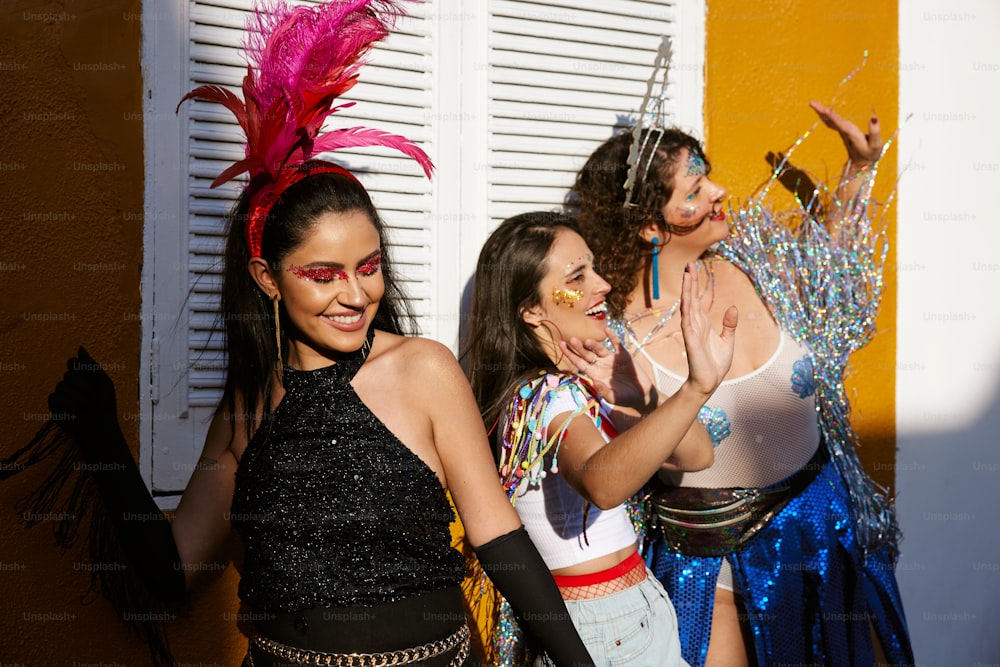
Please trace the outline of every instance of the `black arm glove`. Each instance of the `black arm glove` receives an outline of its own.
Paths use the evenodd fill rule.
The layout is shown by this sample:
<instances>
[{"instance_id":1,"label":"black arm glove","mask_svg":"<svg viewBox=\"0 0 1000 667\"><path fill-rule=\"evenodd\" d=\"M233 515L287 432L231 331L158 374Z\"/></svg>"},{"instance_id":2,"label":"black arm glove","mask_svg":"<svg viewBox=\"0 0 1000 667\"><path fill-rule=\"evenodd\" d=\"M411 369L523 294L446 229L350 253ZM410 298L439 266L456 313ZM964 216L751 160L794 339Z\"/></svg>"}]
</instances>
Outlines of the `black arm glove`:
<instances>
[{"instance_id":1,"label":"black arm glove","mask_svg":"<svg viewBox=\"0 0 1000 667\"><path fill-rule=\"evenodd\" d=\"M551 575L524 528L520 528L496 538L476 549L477 556L488 576L514 609L525 628L540 644L558 667L593 667L594 663L579 637Z\"/></svg>"},{"instance_id":2,"label":"black arm glove","mask_svg":"<svg viewBox=\"0 0 1000 667\"><path fill-rule=\"evenodd\" d=\"M79 447L84 461L77 464L80 470L91 474L127 562L126 576L137 577L155 600L169 606L180 606L186 599L185 575L173 537L170 523L155 503L139 473L137 466L119 425L114 384L98 363L81 347L77 357L67 361L68 370L49 398L49 406L60 427L70 435Z\"/></svg>"}]
</instances>

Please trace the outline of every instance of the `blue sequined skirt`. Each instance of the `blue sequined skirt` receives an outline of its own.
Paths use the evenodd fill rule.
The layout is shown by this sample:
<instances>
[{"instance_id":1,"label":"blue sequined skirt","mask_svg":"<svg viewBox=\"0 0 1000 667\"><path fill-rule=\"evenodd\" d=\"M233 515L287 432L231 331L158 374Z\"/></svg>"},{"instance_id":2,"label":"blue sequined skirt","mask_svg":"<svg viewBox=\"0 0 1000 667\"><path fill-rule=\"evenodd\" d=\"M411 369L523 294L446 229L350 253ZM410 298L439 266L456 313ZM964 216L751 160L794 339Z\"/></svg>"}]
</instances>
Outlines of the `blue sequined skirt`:
<instances>
[{"instance_id":1,"label":"blue sequined skirt","mask_svg":"<svg viewBox=\"0 0 1000 667\"><path fill-rule=\"evenodd\" d=\"M732 568L735 586L742 596L754 645L747 650L756 653L758 665L786 664L809 665L871 665L874 659L870 627L874 627L891 664L910 665L914 661L895 575L895 553L890 544L864 558L856 539L848 490L834 465L828 463L816 478L739 552L725 556ZM647 563L668 592L677 612L683 657L694 667L703 667L708 647L716 584L723 557L696 557L669 551L657 531L651 529L646 552Z\"/></svg>"}]
</instances>

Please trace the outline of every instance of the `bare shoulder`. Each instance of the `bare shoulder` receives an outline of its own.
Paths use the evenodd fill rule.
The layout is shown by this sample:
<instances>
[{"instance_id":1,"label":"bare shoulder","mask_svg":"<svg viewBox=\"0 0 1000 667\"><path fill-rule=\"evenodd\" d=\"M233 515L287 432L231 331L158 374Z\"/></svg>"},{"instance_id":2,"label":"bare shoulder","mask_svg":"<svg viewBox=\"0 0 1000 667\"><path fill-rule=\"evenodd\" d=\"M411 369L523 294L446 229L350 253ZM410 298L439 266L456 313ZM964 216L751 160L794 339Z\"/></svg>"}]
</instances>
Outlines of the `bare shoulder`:
<instances>
[{"instance_id":1,"label":"bare shoulder","mask_svg":"<svg viewBox=\"0 0 1000 667\"><path fill-rule=\"evenodd\" d=\"M382 370L392 372L398 381L406 383L413 382L419 384L436 381L447 381L451 379L464 376L452 351L442 344L427 338L400 335L379 331L375 337L370 358L371 362Z\"/></svg>"},{"instance_id":2,"label":"bare shoulder","mask_svg":"<svg viewBox=\"0 0 1000 667\"><path fill-rule=\"evenodd\" d=\"M710 263L711 269L716 279L721 279L749 281L749 277L738 267L727 259L717 256L712 258Z\"/></svg>"},{"instance_id":3,"label":"bare shoulder","mask_svg":"<svg viewBox=\"0 0 1000 667\"><path fill-rule=\"evenodd\" d=\"M734 264L724 258L716 257L711 264L711 268L716 286L721 289L724 293L728 290L738 290L743 293L748 290L754 291L753 283L751 279L744 271Z\"/></svg>"}]
</instances>

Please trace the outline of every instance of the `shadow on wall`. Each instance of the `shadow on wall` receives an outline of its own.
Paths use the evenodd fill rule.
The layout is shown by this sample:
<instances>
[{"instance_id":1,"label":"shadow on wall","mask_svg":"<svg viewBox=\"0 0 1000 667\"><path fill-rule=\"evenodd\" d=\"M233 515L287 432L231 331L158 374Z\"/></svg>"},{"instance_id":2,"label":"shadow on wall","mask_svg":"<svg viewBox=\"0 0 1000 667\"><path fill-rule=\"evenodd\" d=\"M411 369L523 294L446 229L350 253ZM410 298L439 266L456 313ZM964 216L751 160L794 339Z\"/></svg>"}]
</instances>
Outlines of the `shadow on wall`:
<instances>
[{"instance_id":1,"label":"shadow on wall","mask_svg":"<svg viewBox=\"0 0 1000 667\"><path fill-rule=\"evenodd\" d=\"M1000 504L996 500L1000 483L1000 385L977 420L963 428L936 434L897 435L898 448L896 468L897 510L903 536L897 574L918 665L981 665L1000 663L1000 635L996 634L1000 605L996 592L1000 589ZM951 415L924 415L926 422L949 419Z\"/></svg>"}]
</instances>

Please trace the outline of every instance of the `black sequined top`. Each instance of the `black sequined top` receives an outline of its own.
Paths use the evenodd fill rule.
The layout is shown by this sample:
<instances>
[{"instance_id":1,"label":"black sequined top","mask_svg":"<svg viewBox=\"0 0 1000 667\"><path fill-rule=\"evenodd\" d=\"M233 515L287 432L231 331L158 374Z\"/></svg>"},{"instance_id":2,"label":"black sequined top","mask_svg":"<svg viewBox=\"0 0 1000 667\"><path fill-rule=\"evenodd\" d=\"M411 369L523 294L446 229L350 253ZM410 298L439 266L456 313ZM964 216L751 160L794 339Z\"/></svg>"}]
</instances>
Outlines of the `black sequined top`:
<instances>
[{"instance_id":1,"label":"black sequined top","mask_svg":"<svg viewBox=\"0 0 1000 667\"><path fill-rule=\"evenodd\" d=\"M312 607L371 606L459 584L464 576L464 558L450 546L449 524L455 517L438 477L364 405L349 383L365 359L360 351L351 358L311 372L284 368L283 382L286 393L272 416L251 439L237 472L231 519L245 545L245 560L239 588L240 597L253 608L274 612L289 612Z\"/></svg>"}]
</instances>

